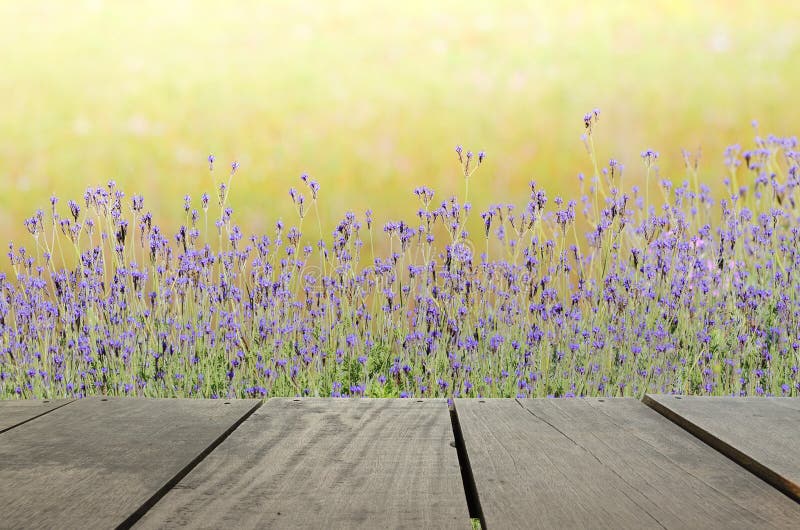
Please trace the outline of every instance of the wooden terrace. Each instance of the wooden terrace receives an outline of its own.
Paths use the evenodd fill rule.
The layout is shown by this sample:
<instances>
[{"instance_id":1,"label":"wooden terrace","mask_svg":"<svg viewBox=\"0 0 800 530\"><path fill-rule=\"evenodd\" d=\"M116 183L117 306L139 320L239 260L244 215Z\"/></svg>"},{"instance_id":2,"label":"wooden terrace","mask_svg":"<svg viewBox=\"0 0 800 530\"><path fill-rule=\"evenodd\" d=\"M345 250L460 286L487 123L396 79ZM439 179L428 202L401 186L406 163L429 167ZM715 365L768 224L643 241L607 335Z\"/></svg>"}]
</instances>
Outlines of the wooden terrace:
<instances>
[{"instance_id":1,"label":"wooden terrace","mask_svg":"<svg viewBox=\"0 0 800 530\"><path fill-rule=\"evenodd\" d=\"M479 520L483 528L725 528L800 528L800 398L709 398L647 395L644 399L456 399L452 408L442 399L316 399L220 400L97 398L0 402L0 528L433 528L473 528Z\"/></svg>"}]
</instances>

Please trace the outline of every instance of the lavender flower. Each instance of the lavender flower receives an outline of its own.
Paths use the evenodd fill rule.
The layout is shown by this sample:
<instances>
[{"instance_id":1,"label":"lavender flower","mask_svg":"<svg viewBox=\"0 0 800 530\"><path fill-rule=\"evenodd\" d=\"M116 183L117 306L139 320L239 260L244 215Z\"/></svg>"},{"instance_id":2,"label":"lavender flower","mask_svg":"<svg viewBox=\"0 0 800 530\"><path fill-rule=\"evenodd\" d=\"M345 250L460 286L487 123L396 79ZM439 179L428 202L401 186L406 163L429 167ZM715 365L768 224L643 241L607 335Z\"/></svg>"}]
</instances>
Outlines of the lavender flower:
<instances>
[{"instance_id":1,"label":"lavender flower","mask_svg":"<svg viewBox=\"0 0 800 530\"><path fill-rule=\"evenodd\" d=\"M636 208L646 190L623 188L621 161L613 159L595 173L596 203L587 196L550 198L532 182L525 203L484 206L479 219L472 219L468 179L487 155L455 148L466 179L463 200L453 197L434 204L434 191L423 185L413 190L420 203L406 218L385 221L382 231L373 231L374 213L346 213L333 229L310 235L302 232L307 200L297 189L288 191L300 218L295 225L276 220L273 234L246 234L227 201L229 183L217 183L221 212L208 234L188 196L184 197L185 225L168 229L160 226L140 195L133 195L130 209L121 208L124 193L113 183L85 191L85 209L68 200L69 217L58 218L58 197L51 198L52 221L40 209L22 223L33 236L32 245L7 247L13 276L0 275L0 397L81 397L92 395L234 397L289 396L491 396L514 397L639 396L645 392L728 395L799 395L800 324L800 218L797 213L800 161L794 137L759 136L751 148L731 147L724 153L730 187L717 197L708 184L662 182L660 203ZM306 174L301 178L317 208L319 185ZM650 148L642 153L646 176L660 157ZM596 109L583 118L589 136L600 115ZM200 200L207 219L209 194L203 193ZM480 230L471 236L473 221Z\"/></svg>"}]
</instances>

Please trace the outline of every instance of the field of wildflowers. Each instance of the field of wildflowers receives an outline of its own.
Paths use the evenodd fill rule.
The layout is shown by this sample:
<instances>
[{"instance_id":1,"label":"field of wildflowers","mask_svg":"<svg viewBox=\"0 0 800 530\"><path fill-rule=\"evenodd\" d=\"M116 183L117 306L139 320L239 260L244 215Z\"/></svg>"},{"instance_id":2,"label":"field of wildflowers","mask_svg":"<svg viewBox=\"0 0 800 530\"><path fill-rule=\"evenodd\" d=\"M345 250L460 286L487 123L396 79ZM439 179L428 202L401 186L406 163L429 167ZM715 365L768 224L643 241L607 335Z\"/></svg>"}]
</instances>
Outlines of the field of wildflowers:
<instances>
[{"instance_id":1,"label":"field of wildflowers","mask_svg":"<svg viewBox=\"0 0 800 530\"><path fill-rule=\"evenodd\" d=\"M305 174L289 195L298 215L292 224L277 220L268 234L244 235L227 198L237 176L237 162L222 171L209 155L211 175L219 175L214 196L184 197L185 223L173 231L158 225L139 194L129 198L113 183L86 191L81 204L52 197L48 214L41 210L24 222L32 237L32 245L9 244L8 255L16 277L0 276L0 397L45 398L97 395L204 397L300 396L445 397L641 396L645 392L715 395L800 395L800 196L800 154L796 137L756 136L753 147L729 146L724 155L727 174L718 194L699 180L696 155L685 152L686 180L678 187L660 176L657 151L642 151L645 189L626 185L626 168L613 159L603 164L594 153L599 110L584 115L584 140L592 162L592 175L579 177L580 197L552 197L531 181L526 205L497 204L480 213L472 211L469 192L486 155L456 147L464 196L438 200L427 186L414 189L420 208L407 218L376 226L371 212L347 214L333 229L323 227L319 211L325 189ZM467 231L469 219L480 219L480 230Z\"/></svg>"}]
</instances>

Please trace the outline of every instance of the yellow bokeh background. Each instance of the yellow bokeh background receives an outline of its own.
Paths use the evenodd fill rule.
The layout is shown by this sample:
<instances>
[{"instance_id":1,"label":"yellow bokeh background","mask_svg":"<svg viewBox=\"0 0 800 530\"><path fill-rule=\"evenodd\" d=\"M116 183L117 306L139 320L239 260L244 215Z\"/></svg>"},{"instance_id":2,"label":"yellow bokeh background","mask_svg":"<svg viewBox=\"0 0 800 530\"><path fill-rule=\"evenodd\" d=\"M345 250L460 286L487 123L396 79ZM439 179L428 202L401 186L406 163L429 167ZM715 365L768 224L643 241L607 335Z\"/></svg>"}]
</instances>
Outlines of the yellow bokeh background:
<instances>
[{"instance_id":1,"label":"yellow bokeh background","mask_svg":"<svg viewBox=\"0 0 800 530\"><path fill-rule=\"evenodd\" d=\"M417 206L411 189L424 184L437 190L437 200L463 190L453 146L486 150L489 156L472 184L471 197L476 210L495 202L523 202L529 180L536 179L553 195L577 198L576 173L592 169L581 140L583 114L597 106L602 112L596 138L601 163L615 157L626 165L626 183L642 182L643 174L639 153L648 147L660 151L661 175L680 181L683 177L682 148L703 149L702 173L706 180L720 179L724 146L752 139L751 119L758 119L763 133L796 134L800 120L800 2L790 1L442 1L114 1L4 1L0 1L0 233L3 238L33 245L21 222L38 207L48 210L50 195L81 200L85 188L115 179L128 195L143 193L146 207L170 234L183 219L183 194L213 193L205 156L214 152L221 173L232 159L241 162L229 199L246 234L262 231L279 217L291 223L296 218L287 191L304 171L320 182L322 223L329 227L348 210L375 209L376 221L413 216Z\"/></svg>"}]
</instances>

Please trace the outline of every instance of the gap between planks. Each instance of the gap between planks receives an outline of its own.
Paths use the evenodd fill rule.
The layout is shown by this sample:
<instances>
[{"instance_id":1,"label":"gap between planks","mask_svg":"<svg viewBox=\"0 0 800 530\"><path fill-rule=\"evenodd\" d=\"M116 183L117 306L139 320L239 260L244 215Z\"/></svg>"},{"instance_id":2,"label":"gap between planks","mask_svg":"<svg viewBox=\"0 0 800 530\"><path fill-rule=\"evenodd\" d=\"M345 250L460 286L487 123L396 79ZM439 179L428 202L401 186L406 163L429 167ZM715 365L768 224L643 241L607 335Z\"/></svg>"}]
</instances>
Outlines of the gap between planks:
<instances>
[{"instance_id":1,"label":"gap between planks","mask_svg":"<svg viewBox=\"0 0 800 530\"><path fill-rule=\"evenodd\" d=\"M646 394L642 400L643 403L652 409L745 469L766 482L796 502L800 505L800 486L782 475L776 472L739 449L728 443L704 428Z\"/></svg>"}]
</instances>

